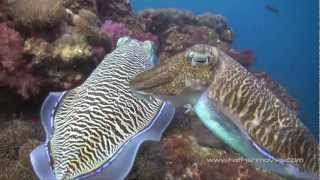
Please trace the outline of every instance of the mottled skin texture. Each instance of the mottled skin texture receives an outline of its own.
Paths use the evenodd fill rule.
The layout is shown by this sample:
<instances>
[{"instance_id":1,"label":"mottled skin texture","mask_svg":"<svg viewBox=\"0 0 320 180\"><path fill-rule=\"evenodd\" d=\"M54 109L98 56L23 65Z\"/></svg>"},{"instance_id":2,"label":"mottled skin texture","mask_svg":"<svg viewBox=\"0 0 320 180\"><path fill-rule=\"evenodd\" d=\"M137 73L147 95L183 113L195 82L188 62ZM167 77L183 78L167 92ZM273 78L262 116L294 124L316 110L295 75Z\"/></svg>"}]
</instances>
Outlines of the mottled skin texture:
<instances>
[{"instance_id":1,"label":"mottled skin texture","mask_svg":"<svg viewBox=\"0 0 320 180\"><path fill-rule=\"evenodd\" d=\"M274 157L283 159L294 158L303 158L303 163L296 164L300 169L315 173L319 170L318 152L319 147L317 141L299 119L296 113L290 109L282 102L263 84L251 73L230 57L215 47L203 45L195 45L186 52L178 54L156 68L140 74L131 82L131 87L139 92L144 94L157 96L174 101L181 101L182 99L193 105L197 102L197 98L189 98L185 95L196 94L201 94L204 90L208 90L208 97L213 103L222 108L224 115L230 118L236 124L249 134L252 139L259 145L270 152ZM181 105L181 102L173 102L176 104Z\"/></svg>"}]
</instances>

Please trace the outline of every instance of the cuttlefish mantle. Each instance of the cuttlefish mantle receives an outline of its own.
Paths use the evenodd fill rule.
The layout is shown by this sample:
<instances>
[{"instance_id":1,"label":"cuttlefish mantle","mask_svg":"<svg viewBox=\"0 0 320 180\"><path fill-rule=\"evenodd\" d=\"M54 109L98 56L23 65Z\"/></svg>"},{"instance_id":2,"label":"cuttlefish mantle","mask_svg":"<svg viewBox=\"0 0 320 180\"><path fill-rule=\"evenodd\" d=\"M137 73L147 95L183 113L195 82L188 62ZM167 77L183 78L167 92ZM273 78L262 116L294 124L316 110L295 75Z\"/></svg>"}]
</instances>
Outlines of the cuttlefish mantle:
<instances>
[{"instance_id":1,"label":"cuttlefish mantle","mask_svg":"<svg viewBox=\"0 0 320 180\"><path fill-rule=\"evenodd\" d=\"M156 98L151 98L145 99L135 96L129 87L129 82L137 74L153 67L157 61L155 57L155 50L151 41L141 42L127 37L119 39L116 49L112 53L108 54L85 82L80 86L72 90L65 92L51 92L44 102L41 111L41 121L46 133L46 139L44 143L32 151L30 155L31 162L34 170L39 179L51 180L62 179L111 179L113 180L124 179L131 169L139 147L143 142L148 140L159 141L163 132L170 122L175 112L175 108L171 103L162 101Z\"/></svg>"},{"instance_id":2,"label":"cuttlefish mantle","mask_svg":"<svg viewBox=\"0 0 320 180\"><path fill-rule=\"evenodd\" d=\"M177 106L191 104L200 121L218 138L232 149L238 152L254 165L265 170L270 171L291 179L319 179L319 144L315 138L299 119L297 114L293 111L251 73L232 58L216 47L200 44L192 47L183 52L172 57L160 65L152 69L141 73L134 78L130 83L131 88L138 93L145 95L149 95L171 101Z\"/></svg>"}]
</instances>

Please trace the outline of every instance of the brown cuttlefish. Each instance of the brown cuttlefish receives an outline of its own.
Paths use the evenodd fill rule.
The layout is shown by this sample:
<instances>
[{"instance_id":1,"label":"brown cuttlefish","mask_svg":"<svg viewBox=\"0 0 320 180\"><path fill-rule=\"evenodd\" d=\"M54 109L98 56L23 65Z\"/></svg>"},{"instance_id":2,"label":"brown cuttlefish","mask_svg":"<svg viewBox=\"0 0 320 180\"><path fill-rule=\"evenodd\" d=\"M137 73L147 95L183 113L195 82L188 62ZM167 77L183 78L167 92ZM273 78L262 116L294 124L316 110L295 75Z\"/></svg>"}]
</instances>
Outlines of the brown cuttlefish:
<instances>
[{"instance_id":1,"label":"brown cuttlefish","mask_svg":"<svg viewBox=\"0 0 320 180\"><path fill-rule=\"evenodd\" d=\"M216 47L200 44L194 46L183 52L174 56L165 62L150 70L138 74L130 83L131 88L138 94L144 96L155 96L172 102L177 106L191 105L198 118L210 131L214 135L232 149L242 155L245 161L252 163L256 167L275 173L286 178L295 179L319 179L319 162L318 158L319 148L318 142L315 138L299 119L296 112L292 110L284 103L270 90L251 73L232 58Z\"/></svg>"}]
</instances>

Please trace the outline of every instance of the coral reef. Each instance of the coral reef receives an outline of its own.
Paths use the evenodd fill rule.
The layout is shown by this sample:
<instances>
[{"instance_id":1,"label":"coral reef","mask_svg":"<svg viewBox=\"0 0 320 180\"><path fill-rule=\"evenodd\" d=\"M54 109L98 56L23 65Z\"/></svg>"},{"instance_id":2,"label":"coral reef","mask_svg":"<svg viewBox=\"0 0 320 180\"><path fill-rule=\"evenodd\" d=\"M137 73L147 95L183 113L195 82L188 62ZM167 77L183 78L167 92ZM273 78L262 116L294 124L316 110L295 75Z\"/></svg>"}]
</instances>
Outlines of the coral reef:
<instances>
[{"instance_id":1,"label":"coral reef","mask_svg":"<svg viewBox=\"0 0 320 180\"><path fill-rule=\"evenodd\" d=\"M118 39L124 36L125 36L129 35L129 31L126 26L125 24L121 23L114 22L111 20L106 20L101 27L101 31L111 38L114 47Z\"/></svg>"},{"instance_id":2,"label":"coral reef","mask_svg":"<svg viewBox=\"0 0 320 180\"><path fill-rule=\"evenodd\" d=\"M8 4L7 0L0 0L0 23L1 23L6 20L7 20L7 16L9 11Z\"/></svg>"},{"instance_id":3,"label":"coral reef","mask_svg":"<svg viewBox=\"0 0 320 180\"><path fill-rule=\"evenodd\" d=\"M133 15L132 9L128 0L96 0L96 4L98 15L102 20L110 19L114 21L124 22L129 18Z\"/></svg>"},{"instance_id":4,"label":"coral reef","mask_svg":"<svg viewBox=\"0 0 320 180\"><path fill-rule=\"evenodd\" d=\"M92 55L92 51L91 47L87 42L84 36L80 34L72 33L74 34L66 34L53 43L54 48L53 53L53 58L61 59L62 61L70 63L70 62L75 61L80 59L83 60L88 60Z\"/></svg>"},{"instance_id":5,"label":"coral reef","mask_svg":"<svg viewBox=\"0 0 320 180\"><path fill-rule=\"evenodd\" d=\"M62 21L65 15L65 10L63 4L63 0L15 0L11 5L11 12L14 19L17 24L30 29L41 28L48 27L46 26L52 27Z\"/></svg>"},{"instance_id":6,"label":"coral reef","mask_svg":"<svg viewBox=\"0 0 320 180\"><path fill-rule=\"evenodd\" d=\"M64 6L74 12L74 13L78 13L79 11L84 9L93 12L91 13L96 13L97 9L96 4L96 0L64 0Z\"/></svg>"},{"instance_id":7,"label":"coral reef","mask_svg":"<svg viewBox=\"0 0 320 180\"><path fill-rule=\"evenodd\" d=\"M152 41L157 45L159 44L158 37L149 32L137 31L130 31L124 23L119 22L115 22L111 20L106 20L102 26L101 27L101 31L106 35L112 39L112 43L114 47L115 46L118 39L124 36L130 36L137 39L141 41L145 41L148 40Z\"/></svg>"},{"instance_id":8,"label":"coral reef","mask_svg":"<svg viewBox=\"0 0 320 180\"><path fill-rule=\"evenodd\" d=\"M35 76L32 71L30 64L25 60L23 58L23 42L18 32L10 28L3 22L0 26L0 87L6 86L12 88L16 89L17 93L24 97L24 98L28 98L30 95L34 95L38 93L41 83L41 79Z\"/></svg>"},{"instance_id":9,"label":"coral reef","mask_svg":"<svg viewBox=\"0 0 320 180\"><path fill-rule=\"evenodd\" d=\"M181 10L173 9L149 9L141 12L138 16L139 20L144 23L144 27L146 32L150 32L154 34L159 37L159 41L160 45L159 50L161 53L159 58L164 59L184 50L192 45L200 43L213 45L221 47L228 51L230 45L233 40L233 34L230 28L227 24L224 18L220 15L216 15L208 13L202 15L196 16L190 12Z\"/></svg>"},{"instance_id":10,"label":"coral reef","mask_svg":"<svg viewBox=\"0 0 320 180\"><path fill-rule=\"evenodd\" d=\"M17 120L13 120L1 125L5 128L1 131L0 136L0 146L1 144L0 151L0 158L5 158L14 159L18 154L18 148L24 144L26 140L26 139L31 138L33 132L29 130L32 129L32 125L29 123L23 121Z\"/></svg>"},{"instance_id":11,"label":"coral reef","mask_svg":"<svg viewBox=\"0 0 320 180\"><path fill-rule=\"evenodd\" d=\"M24 46L24 52L27 54L33 55L34 57L33 59L35 64L38 64L44 62L42 61L50 60L50 56L53 50L52 51L52 46L46 41L44 39L32 37L26 40Z\"/></svg>"},{"instance_id":12,"label":"coral reef","mask_svg":"<svg viewBox=\"0 0 320 180\"><path fill-rule=\"evenodd\" d=\"M83 82L105 55L110 52L115 45L118 38L128 35L141 40L150 40L158 44L158 55L162 61L175 54L184 50L192 45L202 43L217 46L248 68L255 62L255 54L250 50L241 51L230 48L235 37L224 16L208 13L197 16L188 11L173 9L149 9L137 14L133 13L129 0L16 0L12 1L0 0L0 102L1 106L0 115L0 179L37 179L32 171L28 158L28 154L43 138L41 124L37 117L43 97L50 91L60 91L72 88ZM224 179L228 178L239 179L280 179L272 175L258 171L246 163L219 163L209 162L210 159L231 158L238 158L238 155L226 149L224 145L218 140L192 115L183 114L183 109L178 109L173 122L165 133L163 140L159 143L150 142L143 144L132 171L126 179L214 179ZM298 113L298 104L279 84L275 82L265 73L254 74L271 89L283 101L292 109ZM34 118L20 118L12 117L12 113L28 112ZM6 118L1 117L6 114ZM10 106L9 110L5 109Z\"/></svg>"},{"instance_id":13,"label":"coral reef","mask_svg":"<svg viewBox=\"0 0 320 180\"><path fill-rule=\"evenodd\" d=\"M0 136L0 179L36 179L31 166L29 158L29 154L34 148L40 144L40 140L43 139L44 134L40 128L41 127L40 123L31 121L30 119L22 116L18 117L4 117L0 116L0 125L1 129ZM3 118L8 119L4 122Z\"/></svg>"},{"instance_id":14,"label":"coral reef","mask_svg":"<svg viewBox=\"0 0 320 180\"><path fill-rule=\"evenodd\" d=\"M133 170L127 178L128 180L135 179L154 179L158 180L167 179L196 179L200 180L219 179L260 179L269 180L282 179L278 176L257 170L244 161L240 161L240 157L239 155L216 145L219 144L212 135L211 133L202 130L206 129L199 123L196 128L189 124L193 121L198 121L195 117L183 114L179 109L176 115L168 130L166 132L160 143L147 143L143 144L136 161ZM213 146L200 145L198 135L202 133L201 137L207 137L209 141L215 142L214 148ZM239 160L239 162L218 162L222 159L231 160Z\"/></svg>"}]
</instances>

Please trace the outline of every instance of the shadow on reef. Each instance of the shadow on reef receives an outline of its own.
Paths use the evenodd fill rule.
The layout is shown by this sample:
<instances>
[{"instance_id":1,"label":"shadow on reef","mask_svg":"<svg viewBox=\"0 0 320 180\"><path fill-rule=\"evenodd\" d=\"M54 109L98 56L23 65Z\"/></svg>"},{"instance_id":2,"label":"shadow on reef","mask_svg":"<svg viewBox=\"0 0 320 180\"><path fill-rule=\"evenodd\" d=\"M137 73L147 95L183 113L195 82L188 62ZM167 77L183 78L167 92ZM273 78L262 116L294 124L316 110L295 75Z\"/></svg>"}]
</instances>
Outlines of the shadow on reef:
<instances>
[{"instance_id":1,"label":"shadow on reef","mask_svg":"<svg viewBox=\"0 0 320 180\"><path fill-rule=\"evenodd\" d=\"M71 89L82 83L108 52L112 51L118 38L128 35L140 40L152 40L158 45L158 56L163 61L195 44L201 43L217 46L248 68L255 62L255 54L249 50L241 52L231 47L235 35L223 16L209 13L197 16L188 11L173 9L146 10L134 15L128 0L0 0L0 107L0 129L0 179L35 179L27 157L31 150L35 147L44 139L39 122L39 110L44 97L51 91L59 91ZM222 144L213 137L209 133L194 117L178 112L173 122L160 143L145 143L141 149L131 173L127 179L213 179L227 179L232 176L236 179L277 179L278 177L255 170L247 164L242 163L228 164L219 164L207 162L211 158L233 158L239 156L224 148ZM298 104L287 94L285 90L264 73L260 73L256 76L265 81L275 93L294 110L298 111Z\"/></svg>"}]
</instances>

